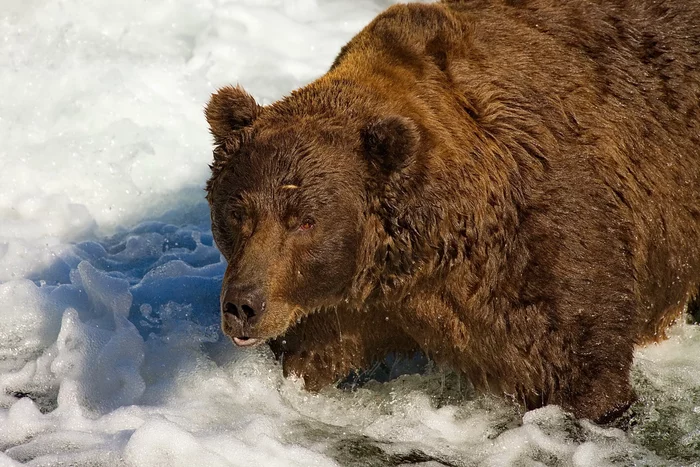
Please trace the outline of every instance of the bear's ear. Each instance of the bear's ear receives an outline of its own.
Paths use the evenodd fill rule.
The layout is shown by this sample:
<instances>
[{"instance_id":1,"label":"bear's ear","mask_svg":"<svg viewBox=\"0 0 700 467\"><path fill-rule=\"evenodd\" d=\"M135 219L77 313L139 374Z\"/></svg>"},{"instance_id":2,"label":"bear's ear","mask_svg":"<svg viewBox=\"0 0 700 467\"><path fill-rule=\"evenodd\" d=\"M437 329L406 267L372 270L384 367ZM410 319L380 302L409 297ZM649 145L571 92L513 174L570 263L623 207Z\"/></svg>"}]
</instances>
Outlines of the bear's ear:
<instances>
[{"instance_id":1,"label":"bear's ear","mask_svg":"<svg viewBox=\"0 0 700 467\"><path fill-rule=\"evenodd\" d=\"M211 98L205 109L205 115L216 144L221 144L234 133L247 126L251 125L260 112L261 108L256 102L254 98L240 87L227 86L218 90Z\"/></svg>"},{"instance_id":2,"label":"bear's ear","mask_svg":"<svg viewBox=\"0 0 700 467\"><path fill-rule=\"evenodd\" d=\"M420 136L417 125L409 118L398 116L389 116L380 119L369 124L362 130L361 135L365 153L371 166L386 175L399 170L409 165L414 158L419 146Z\"/></svg>"}]
</instances>

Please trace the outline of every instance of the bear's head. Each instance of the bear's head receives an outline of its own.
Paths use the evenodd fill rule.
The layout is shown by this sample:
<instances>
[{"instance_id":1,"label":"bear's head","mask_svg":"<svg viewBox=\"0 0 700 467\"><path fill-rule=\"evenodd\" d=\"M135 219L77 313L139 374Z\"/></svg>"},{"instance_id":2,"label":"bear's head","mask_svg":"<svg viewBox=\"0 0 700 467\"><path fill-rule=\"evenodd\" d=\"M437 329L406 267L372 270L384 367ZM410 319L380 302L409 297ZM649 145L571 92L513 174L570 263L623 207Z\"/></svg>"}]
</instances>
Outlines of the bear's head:
<instances>
[{"instance_id":1,"label":"bear's head","mask_svg":"<svg viewBox=\"0 0 700 467\"><path fill-rule=\"evenodd\" d=\"M394 115L358 116L362 112L303 111L303 97L296 97L302 103L261 107L242 88L226 87L214 94L206 108L206 115L215 144L211 178L207 185L207 198L210 203L213 235L217 245L228 262L221 293L222 330L238 345L252 345L279 336L307 314L340 304L352 295L357 279L378 255L376 250L377 230L382 228L373 213L378 203L376 193L409 168L420 138L417 127L410 119Z\"/></svg>"}]
</instances>

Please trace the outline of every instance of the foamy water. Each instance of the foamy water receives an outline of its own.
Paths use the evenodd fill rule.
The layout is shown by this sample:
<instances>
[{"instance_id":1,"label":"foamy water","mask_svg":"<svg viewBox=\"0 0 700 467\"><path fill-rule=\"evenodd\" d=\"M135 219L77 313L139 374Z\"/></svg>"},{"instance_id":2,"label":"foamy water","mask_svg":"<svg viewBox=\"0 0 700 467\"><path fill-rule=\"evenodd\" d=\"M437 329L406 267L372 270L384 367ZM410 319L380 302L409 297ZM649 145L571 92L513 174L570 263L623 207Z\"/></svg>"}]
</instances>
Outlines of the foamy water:
<instances>
[{"instance_id":1,"label":"foamy water","mask_svg":"<svg viewBox=\"0 0 700 467\"><path fill-rule=\"evenodd\" d=\"M217 86L239 82L265 105L322 74L345 42L391 1L152 1L4 0L0 12L0 327L0 465L219 466L552 465L700 465L700 327L683 323L672 329L668 342L638 352L633 376L639 399L631 414L614 426L602 427L573 418L554 406L526 413L502 398L473 394L468 382L428 365L418 374L402 374L426 365L419 359L383 362L372 374L389 383L348 384L310 395L296 380L285 379L268 349L239 350L219 333L218 293L225 265L213 243L202 189L208 174L211 142L201 110Z\"/></svg>"}]
</instances>

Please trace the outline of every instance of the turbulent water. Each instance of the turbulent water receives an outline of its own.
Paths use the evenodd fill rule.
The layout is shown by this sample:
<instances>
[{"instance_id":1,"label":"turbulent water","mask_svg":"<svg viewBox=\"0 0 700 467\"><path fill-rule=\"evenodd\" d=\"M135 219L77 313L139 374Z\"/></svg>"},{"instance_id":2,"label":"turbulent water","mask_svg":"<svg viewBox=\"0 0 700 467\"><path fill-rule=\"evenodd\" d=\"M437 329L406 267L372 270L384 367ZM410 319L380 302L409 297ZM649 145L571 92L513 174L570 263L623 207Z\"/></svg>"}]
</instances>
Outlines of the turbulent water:
<instances>
[{"instance_id":1,"label":"turbulent water","mask_svg":"<svg viewBox=\"0 0 700 467\"><path fill-rule=\"evenodd\" d=\"M474 394L468 382L421 359L388 360L357 378L315 394L306 393L297 380L282 378L280 367L267 349L239 350L221 335L218 324L218 293L225 265L213 244L202 188L207 176L211 142L202 114L203 105L217 86L239 82L265 104L322 74L344 42L391 2L379 1L250 0L246 1L185 0L153 1L3 0L0 12L0 284L0 465L183 466L383 466L700 465L700 326L681 323L671 330L669 341L637 352L633 376L640 401L612 427L575 419L554 406L526 413L503 398Z\"/></svg>"}]
</instances>

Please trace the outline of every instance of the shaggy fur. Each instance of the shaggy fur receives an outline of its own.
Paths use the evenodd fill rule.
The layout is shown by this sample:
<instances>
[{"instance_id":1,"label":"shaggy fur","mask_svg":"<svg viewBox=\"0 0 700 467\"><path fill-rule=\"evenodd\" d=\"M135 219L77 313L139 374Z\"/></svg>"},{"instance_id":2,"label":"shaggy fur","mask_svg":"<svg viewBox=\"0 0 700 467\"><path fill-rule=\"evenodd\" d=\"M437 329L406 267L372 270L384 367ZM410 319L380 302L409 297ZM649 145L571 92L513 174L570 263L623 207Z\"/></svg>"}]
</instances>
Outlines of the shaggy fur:
<instances>
[{"instance_id":1,"label":"shaggy fur","mask_svg":"<svg viewBox=\"0 0 700 467\"><path fill-rule=\"evenodd\" d=\"M558 403L578 416L600 421L616 416L635 399L628 378L635 346L664 338L664 328L680 315L700 280L700 5L692 0L477 0L425 5L397 5L386 10L345 46L326 75L271 106L260 107L241 88L224 88L212 97L206 112L216 144L212 177L207 186L215 239L229 263L222 291L222 322L227 335L267 340L284 363L284 372L301 375L309 389L318 389L393 352L408 353L420 348L435 360L467 375L477 388L511 395L529 408ZM242 287L255 293L259 309L244 315L235 307Z\"/></svg>"}]
</instances>

